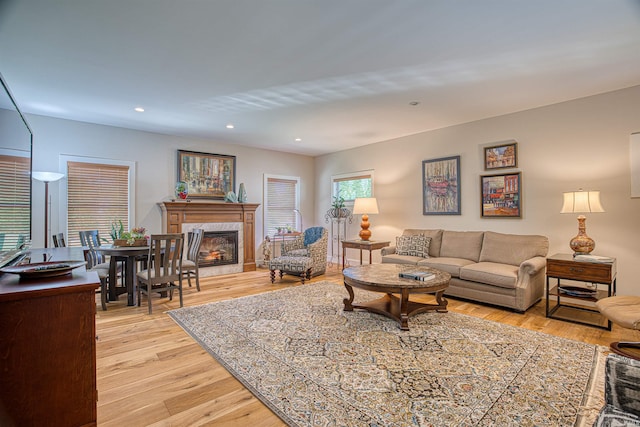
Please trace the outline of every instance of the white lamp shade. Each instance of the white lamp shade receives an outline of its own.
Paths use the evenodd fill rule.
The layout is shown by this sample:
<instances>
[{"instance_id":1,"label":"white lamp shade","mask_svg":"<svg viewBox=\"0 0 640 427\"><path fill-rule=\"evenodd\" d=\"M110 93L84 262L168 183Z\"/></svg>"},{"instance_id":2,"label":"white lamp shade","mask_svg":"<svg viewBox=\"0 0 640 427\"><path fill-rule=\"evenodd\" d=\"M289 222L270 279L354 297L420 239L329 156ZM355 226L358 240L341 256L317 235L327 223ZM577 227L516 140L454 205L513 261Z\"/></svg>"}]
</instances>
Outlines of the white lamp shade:
<instances>
[{"instance_id":1,"label":"white lamp shade","mask_svg":"<svg viewBox=\"0 0 640 427\"><path fill-rule=\"evenodd\" d=\"M46 182L54 182L59 180L64 177L64 174L60 173L52 172L34 171L33 173L32 171L32 178L39 181Z\"/></svg>"},{"instance_id":2,"label":"white lamp shade","mask_svg":"<svg viewBox=\"0 0 640 427\"><path fill-rule=\"evenodd\" d=\"M378 206L376 198L356 198L354 204L353 214L379 214Z\"/></svg>"},{"instance_id":3,"label":"white lamp shade","mask_svg":"<svg viewBox=\"0 0 640 427\"><path fill-rule=\"evenodd\" d=\"M600 201L600 191L576 191L574 192L564 192L564 202L560 213L582 213L601 212L605 212Z\"/></svg>"}]
</instances>

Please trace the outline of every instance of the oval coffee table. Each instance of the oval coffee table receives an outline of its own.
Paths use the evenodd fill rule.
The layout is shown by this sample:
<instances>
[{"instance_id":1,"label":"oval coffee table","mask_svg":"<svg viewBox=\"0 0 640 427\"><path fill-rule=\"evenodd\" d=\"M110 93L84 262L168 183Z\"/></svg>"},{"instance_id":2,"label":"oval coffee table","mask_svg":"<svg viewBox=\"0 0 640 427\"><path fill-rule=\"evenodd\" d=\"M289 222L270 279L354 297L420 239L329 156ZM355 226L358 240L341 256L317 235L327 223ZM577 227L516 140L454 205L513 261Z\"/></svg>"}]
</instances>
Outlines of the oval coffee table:
<instances>
[{"instance_id":1,"label":"oval coffee table","mask_svg":"<svg viewBox=\"0 0 640 427\"><path fill-rule=\"evenodd\" d=\"M448 286L451 277L448 273L431 268L392 264L372 264L352 267L343 270L344 284L349 294L349 298L344 298L344 311L351 311L355 308L362 309L389 317L399 322L401 330L409 330L408 323L408 318L413 315L432 310L439 312L447 312L447 301L443 296L444 291ZM385 293L384 297L364 303L353 304L354 296L353 287L375 292ZM418 272L430 272L435 275L432 279L424 281L400 278L399 274L404 271ZM410 301L408 296L417 293L435 294L436 304L431 304ZM394 294L400 294L399 298Z\"/></svg>"}]
</instances>

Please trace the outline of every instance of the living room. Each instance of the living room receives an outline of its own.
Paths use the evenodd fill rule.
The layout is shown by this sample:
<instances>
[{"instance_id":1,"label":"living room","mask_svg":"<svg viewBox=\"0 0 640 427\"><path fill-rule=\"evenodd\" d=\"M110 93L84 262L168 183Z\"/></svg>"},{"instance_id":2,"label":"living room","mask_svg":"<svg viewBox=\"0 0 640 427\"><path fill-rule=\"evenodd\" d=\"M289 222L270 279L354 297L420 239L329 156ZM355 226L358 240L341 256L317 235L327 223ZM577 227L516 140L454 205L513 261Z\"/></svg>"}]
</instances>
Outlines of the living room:
<instances>
[{"instance_id":1,"label":"living room","mask_svg":"<svg viewBox=\"0 0 640 427\"><path fill-rule=\"evenodd\" d=\"M236 183L244 183L250 203L264 204L264 174L300 177L300 206L305 228L314 225L329 227L324 216L332 201L332 176L366 170L374 171L374 194L378 201L380 213L370 216L372 239L393 241L407 228L490 231L519 234L539 234L549 237L549 255L570 252L569 240L577 234L576 214L560 214L564 191L599 190L605 212L587 214L587 232L597 242L594 254L614 257L617 261L617 292L621 295L640 295L635 283L640 271L637 261L637 219L640 215L640 198L631 194L632 174L639 174L631 165L631 145L640 143L633 135L640 132L640 77L635 69L611 65L611 73L620 76L616 87L597 82L587 94L571 87L582 76L575 74L565 75L551 84L552 89L569 89L551 101L533 105L525 101L536 96L536 89L527 87L528 75L494 97L519 107L482 116L468 114L469 119L426 130L399 132L392 137L380 138L363 130L365 144L332 151L303 154L303 146L291 141L279 149L237 143L233 138L171 135L159 124L156 130L138 130L122 126L91 123L79 114L75 120L67 119L50 104L50 111L23 108L33 132L33 170L64 171L63 156L129 161L135 163L135 196L132 207L136 226L143 226L152 233L163 232L160 202L172 199L177 178L177 150L183 150L236 156ZM517 166L507 171L521 172L521 216L514 218L485 218L481 216L481 176L493 174L484 167L484 148L511 141L517 142L518 156ZM460 177L461 215L423 215L422 161L460 155ZM0 50L4 58L1 70L21 107L25 83L21 83L19 62L27 55L6 47ZM49 185L52 203L49 235L66 231L67 214L63 180ZM32 239L34 248L43 246L44 186L33 181ZM242 286L270 288L268 271L260 270L239 278L213 279L219 299L236 279ZM427 121L438 109L427 99L406 98L402 103L403 114ZM124 329L131 316L126 307L108 311L104 318ZM255 246L259 246L266 233L261 205L256 212ZM113 386L103 368L102 385L113 387L112 395L104 396L103 404L122 389ZM355 216L346 237L355 238L359 228L359 216ZM117 365L118 361L107 361L109 349L102 347L103 367ZM492 316L514 318L521 315L495 309ZM209 302L192 293L189 304ZM600 334L585 326L580 333L586 336ZM369 121L384 122L387 117L371 115ZM357 264L357 252L348 252L351 263ZM105 327L102 339L109 342L109 328ZM464 110L465 97L463 93L457 107ZM109 413L117 420L115 402ZM374 264L380 261L380 253L373 253ZM338 273L333 270L331 279L339 281ZM49 85L57 86L53 73ZM486 307L479 306L469 310L484 311ZM213 298L214 291L202 294ZM459 303L458 309L465 310L464 303ZM551 62L560 58L550 54Z\"/></svg>"}]
</instances>

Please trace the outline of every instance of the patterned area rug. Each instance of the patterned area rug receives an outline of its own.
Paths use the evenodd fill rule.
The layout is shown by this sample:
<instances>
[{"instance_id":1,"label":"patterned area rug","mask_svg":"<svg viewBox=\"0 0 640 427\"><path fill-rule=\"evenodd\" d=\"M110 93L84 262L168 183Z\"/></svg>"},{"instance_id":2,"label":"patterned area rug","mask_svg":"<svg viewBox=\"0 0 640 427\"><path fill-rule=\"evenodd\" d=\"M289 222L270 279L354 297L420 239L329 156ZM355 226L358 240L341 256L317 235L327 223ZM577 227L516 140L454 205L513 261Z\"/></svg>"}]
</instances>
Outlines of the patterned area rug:
<instances>
[{"instance_id":1,"label":"patterned area rug","mask_svg":"<svg viewBox=\"0 0 640 427\"><path fill-rule=\"evenodd\" d=\"M396 321L363 311L343 312L343 299L348 295L344 287L326 281L252 296L171 311L169 315L250 390L290 426L558 426L589 425L602 405L604 348L455 313L423 313L409 319L410 331L400 331ZM367 301L381 295L355 289L356 301Z\"/></svg>"}]
</instances>

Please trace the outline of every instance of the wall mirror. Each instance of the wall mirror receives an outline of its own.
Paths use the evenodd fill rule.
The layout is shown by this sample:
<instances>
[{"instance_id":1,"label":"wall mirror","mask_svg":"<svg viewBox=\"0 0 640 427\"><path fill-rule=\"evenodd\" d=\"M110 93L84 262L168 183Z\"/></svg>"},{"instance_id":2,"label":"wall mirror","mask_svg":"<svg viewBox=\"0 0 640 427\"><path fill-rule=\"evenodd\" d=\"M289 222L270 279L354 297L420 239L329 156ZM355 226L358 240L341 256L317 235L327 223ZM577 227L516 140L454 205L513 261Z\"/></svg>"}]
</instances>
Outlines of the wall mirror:
<instances>
[{"instance_id":1,"label":"wall mirror","mask_svg":"<svg viewBox=\"0 0 640 427\"><path fill-rule=\"evenodd\" d=\"M4 251L18 248L31 238L31 203L32 131L14 99L4 78L0 75L0 205L0 250Z\"/></svg>"}]
</instances>

